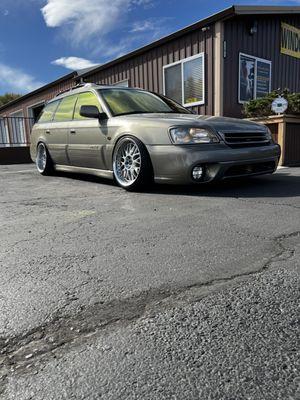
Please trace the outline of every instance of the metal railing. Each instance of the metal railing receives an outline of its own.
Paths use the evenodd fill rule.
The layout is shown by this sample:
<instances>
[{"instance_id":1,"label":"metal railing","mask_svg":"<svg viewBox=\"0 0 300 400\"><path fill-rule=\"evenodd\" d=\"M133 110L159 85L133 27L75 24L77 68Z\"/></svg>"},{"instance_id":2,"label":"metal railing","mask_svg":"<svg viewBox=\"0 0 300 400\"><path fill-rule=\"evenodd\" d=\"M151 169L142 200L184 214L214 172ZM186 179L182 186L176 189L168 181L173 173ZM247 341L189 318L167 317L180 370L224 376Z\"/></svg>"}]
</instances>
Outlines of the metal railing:
<instances>
[{"instance_id":1,"label":"metal railing","mask_svg":"<svg viewBox=\"0 0 300 400\"><path fill-rule=\"evenodd\" d=\"M34 123L34 118L24 117L0 117L0 147L11 147L28 146L30 143L30 134L32 127Z\"/></svg>"}]
</instances>

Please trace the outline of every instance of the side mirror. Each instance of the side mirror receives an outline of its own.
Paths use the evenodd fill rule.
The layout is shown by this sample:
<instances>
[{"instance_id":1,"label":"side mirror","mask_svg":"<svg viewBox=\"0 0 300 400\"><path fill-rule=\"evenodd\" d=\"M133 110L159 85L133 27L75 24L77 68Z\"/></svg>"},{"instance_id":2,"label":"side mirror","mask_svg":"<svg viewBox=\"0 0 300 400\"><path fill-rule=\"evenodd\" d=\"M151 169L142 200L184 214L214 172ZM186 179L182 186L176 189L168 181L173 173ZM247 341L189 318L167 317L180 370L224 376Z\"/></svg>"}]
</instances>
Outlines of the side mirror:
<instances>
[{"instance_id":1,"label":"side mirror","mask_svg":"<svg viewBox=\"0 0 300 400\"><path fill-rule=\"evenodd\" d=\"M96 118L100 120L104 120L108 118L105 112L100 113L98 109L95 105L84 105L80 107L80 115L84 117L91 118Z\"/></svg>"}]
</instances>

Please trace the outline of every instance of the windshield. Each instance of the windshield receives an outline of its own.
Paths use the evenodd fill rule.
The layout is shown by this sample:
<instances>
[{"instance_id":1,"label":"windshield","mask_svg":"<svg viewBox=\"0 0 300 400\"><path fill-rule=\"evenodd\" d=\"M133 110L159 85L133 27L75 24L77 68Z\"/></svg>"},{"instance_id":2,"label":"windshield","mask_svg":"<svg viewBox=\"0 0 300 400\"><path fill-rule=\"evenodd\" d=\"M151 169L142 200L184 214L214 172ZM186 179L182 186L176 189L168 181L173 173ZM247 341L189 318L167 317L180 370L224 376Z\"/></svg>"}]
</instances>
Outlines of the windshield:
<instances>
[{"instance_id":1,"label":"windshield","mask_svg":"<svg viewBox=\"0 0 300 400\"><path fill-rule=\"evenodd\" d=\"M191 114L188 110L174 101L163 96L149 92L136 89L134 89L106 88L108 89L100 89L99 91L110 110L113 116L118 116L122 115L146 113L170 113Z\"/></svg>"}]
</instances>

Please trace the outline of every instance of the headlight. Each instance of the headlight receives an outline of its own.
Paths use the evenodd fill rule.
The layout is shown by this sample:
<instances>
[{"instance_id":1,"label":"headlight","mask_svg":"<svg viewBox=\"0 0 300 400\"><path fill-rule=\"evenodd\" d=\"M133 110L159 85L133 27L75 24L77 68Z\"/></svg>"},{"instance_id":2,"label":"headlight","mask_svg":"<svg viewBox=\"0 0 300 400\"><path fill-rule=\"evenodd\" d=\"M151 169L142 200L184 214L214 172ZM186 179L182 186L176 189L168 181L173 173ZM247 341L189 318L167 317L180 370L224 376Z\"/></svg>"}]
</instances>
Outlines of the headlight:
<instances>
[{"instance_id":1,"label":"headlight","mask_svg":"<svg viewBox=\"0 0 300 400\"><path fill-rule=\"evenodd\" d=\"M176 127L169 130L172 142L175 144L192 144L211 143L215 143L219 142L218 137L213 133L205 129L201 128L196 128L186 127Z\"/></svg>"}]
</instances>

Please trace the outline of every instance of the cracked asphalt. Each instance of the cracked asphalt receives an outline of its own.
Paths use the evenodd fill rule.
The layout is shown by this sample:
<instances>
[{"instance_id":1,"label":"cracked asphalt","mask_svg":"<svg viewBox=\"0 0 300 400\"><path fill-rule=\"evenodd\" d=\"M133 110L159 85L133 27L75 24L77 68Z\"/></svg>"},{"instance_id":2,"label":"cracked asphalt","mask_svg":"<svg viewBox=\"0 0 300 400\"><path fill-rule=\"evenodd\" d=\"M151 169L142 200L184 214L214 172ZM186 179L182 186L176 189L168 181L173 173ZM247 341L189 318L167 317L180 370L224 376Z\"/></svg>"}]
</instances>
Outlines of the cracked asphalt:
<instances>
[{"instance_id":1,"label":"cracked asphalt","mask_svg":"<svg viewBox=\"0 0 300 400\"><path fill-rule=\"evenodd\" d=\"M220 399L225 400L300 399L299 347L300 215L300 168L281 169L274 175L197 187L154 186L145 193L127 193L106 180L70 174L42 177L29 165L0 166L0 277L0 400L120 399Z\"/></svg>"}]
</instances>

